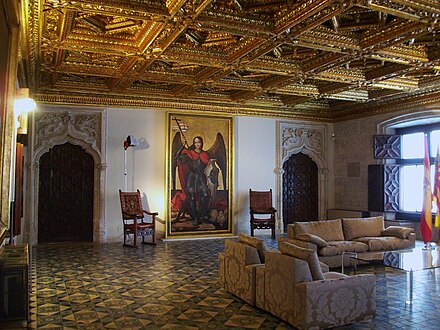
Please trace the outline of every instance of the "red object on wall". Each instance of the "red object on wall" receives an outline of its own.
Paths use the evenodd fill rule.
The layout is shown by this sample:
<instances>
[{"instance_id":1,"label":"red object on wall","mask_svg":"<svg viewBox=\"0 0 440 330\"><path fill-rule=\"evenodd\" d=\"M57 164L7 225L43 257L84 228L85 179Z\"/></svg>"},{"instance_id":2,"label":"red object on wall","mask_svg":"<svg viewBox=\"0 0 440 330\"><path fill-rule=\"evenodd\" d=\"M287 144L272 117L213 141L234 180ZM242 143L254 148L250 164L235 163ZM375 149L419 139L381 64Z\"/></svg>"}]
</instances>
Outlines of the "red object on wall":
<instances>
[{"instance_id":1,"label":"red object on wall","mask_svg":"<svg viewBox=\"0 0 440 330\"><path fill-rule=\"evenodd\" d=\"M21 234L21 220L23 213L23 149L24 145L20 143L16 143L16 155L15 178L15 192L14 213L12 231L12 237L17 236Z\"/></svg>"}]
</instances>

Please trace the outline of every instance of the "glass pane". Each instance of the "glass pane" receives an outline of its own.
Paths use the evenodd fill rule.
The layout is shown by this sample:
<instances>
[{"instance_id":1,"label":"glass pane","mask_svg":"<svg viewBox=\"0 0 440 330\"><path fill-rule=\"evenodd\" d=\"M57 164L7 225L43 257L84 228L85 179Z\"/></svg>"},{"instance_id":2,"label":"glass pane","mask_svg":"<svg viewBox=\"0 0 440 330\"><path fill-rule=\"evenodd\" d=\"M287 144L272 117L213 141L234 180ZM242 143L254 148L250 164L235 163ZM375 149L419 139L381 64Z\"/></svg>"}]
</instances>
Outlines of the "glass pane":
<instances>
[{"instance_id":1,"label":"glass pane","mask_svg":"<svg viewBox=\"0 0 440 330\"><path fill-rule=\"evenodd\" d=\"M423 198L422 200L423 190L423 166L419 165L412 166L402 166L400 188L402 207L403 211L407 211L411 212L420 211L421 209Z\"/></svg>"},{"instance_id":2,"label":"glass pane","mask_svg":"<svg viewBox=\"0 0 440 330\"><path fill-rule=\"evenodd\" d=\"M412 165L410 166L403 166L401 170L401 181L400 185L401 201L401 208L403 211L414 212L420 212L422 208L423 198L423 183L424 169L423 165ZM433 189L434 183L434 165L431 165L431 189ZM434 202L433 204L432 213L435 214L437 210Z\"/></svg>"},{"instance_id":3,"label":"glass pane","mask_svg":"<svg viewBox=\"0 0 440 330\"><path fill-rule=\"evenodd\" d=\"M438 147L440 151L440 130L435 130L431 132L430 136L431 148L430 152L432 157L436 157Z\"/></svg>"},{"instance_id":4,"label":"glass pane","mask_svg":"<svg viewBox=\"0 0 440 330\"><path fill-rule=\"evenodd\" d=\"M405 159L424 158L424 133L420 132L418 133L408 134L402 135L402 158Z\"/></svg>"}]
</instances>

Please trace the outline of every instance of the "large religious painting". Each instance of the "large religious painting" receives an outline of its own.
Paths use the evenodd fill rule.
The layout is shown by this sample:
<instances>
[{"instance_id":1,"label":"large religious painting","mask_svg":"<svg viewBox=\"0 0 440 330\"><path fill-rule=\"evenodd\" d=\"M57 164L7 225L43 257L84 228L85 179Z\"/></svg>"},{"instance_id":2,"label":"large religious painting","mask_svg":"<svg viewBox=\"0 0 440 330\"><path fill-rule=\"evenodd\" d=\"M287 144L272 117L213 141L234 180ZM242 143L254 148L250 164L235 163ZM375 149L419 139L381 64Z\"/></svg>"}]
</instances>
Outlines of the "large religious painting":
<instances>
[{"instance_id":1,"label":"large religious painting","mask_svg":"<svg viewBox=\"0 0 440 330\"><path fill-rule=\"evenodd\" d=\"M231 235L233 231L232 210L232 143L233 121L232 117L198 115L189 115L168 113L168 188L167 237L187 237Z\"/></svg>"}]
</instances>

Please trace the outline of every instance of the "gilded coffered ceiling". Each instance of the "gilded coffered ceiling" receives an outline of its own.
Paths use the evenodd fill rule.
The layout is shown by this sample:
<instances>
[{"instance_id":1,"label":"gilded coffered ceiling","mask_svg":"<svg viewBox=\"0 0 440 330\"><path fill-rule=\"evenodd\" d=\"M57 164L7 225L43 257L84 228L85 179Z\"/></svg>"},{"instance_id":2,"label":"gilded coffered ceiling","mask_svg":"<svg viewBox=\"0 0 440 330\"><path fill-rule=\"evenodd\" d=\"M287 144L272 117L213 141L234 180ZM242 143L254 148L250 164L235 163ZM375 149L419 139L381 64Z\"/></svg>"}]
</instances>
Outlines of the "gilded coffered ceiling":
<instances>
[{"instance_id":1,"label":"gilded coffered ceiling","mask_svg":"<svg viewBox=\"0 0 440 330\"><path fill-rule=\"evenodd\" d=\"M20 83L30 87L36 100L47 103L205 111L333 121L414 107L418 105L431 106L440 105L440 0L308 0L302 1L252 0L23 0L27 17L21 54Z\"/></svg>"}]
</instances>

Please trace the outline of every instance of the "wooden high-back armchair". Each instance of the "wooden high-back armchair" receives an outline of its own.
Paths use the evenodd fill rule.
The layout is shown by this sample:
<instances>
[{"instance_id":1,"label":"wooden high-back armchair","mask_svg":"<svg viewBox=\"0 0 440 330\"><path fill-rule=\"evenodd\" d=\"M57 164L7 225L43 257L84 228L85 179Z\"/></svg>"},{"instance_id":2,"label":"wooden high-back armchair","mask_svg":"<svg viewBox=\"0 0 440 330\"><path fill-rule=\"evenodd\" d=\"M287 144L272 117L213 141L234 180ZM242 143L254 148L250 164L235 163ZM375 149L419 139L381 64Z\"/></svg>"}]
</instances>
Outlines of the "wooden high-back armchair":
<instances>
[{"instance_id":1,"label":"wooden high-back armchair","mask_svg":"<svg viewBox=\"0 0 440 330\"><path fill-rule=\"evenodd\" d=\"M136 247L137 241L137 236L142 235L142 244L155 244L155 217L159 214L156 212L150 212L143 209L140 191L132 192L123 192L119 190L121 208L123 225L123 229L124 241L123 246L130 247ZM145 239L148 235L152 236L151 242L147 242ZM146 222L145 215L147 215L151 220L150 222ZM129 240L134 242L132 244L128 244Z\"/></svg>"},{"instance_id":2,"label":"wooden high-back armchair","mask_svg":"<svg viewBox=\"0 0 440 330\"><path fill-rule=\"evenodd\" d=\"M249 189L250 213L250 218L251 236L254 236L254 229L271 229L271 235L274 239L275 235L275 214L277 211L272 205L272 188L268 191L252 191L252 189Z\"/></svg>"}]
</instances>

